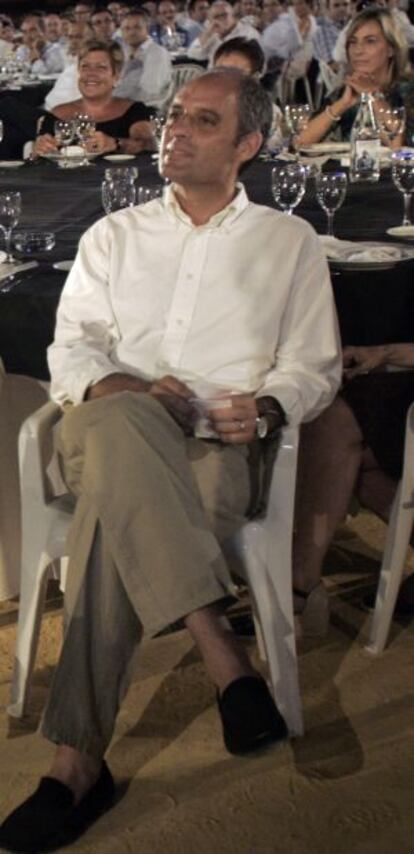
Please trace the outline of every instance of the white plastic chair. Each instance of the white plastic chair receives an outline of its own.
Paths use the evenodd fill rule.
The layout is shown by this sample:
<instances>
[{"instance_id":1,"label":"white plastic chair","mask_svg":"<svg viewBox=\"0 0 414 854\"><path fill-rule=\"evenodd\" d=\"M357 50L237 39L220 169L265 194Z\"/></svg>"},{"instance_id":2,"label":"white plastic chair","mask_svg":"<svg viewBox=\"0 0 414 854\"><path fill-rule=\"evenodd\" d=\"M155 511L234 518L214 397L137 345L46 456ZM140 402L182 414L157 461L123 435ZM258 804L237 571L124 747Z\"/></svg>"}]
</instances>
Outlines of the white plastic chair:
<instances>
[{"instance_id":1,"label":"white plastic chair","mask_svg":"<svg viewBox=\"0 0 414 854\"><path fill-rule=\"evenodd\" d=\"M406 425L403 472L393 503L388 528L375 605L369 643L366 648L369 652L376 653L382 652L386 644L397 597L403 573L404 566L414 522L414 402L408 411Z\"/></svg>"},{"instance_id":2,"label":"white plastic chair","mask_svg":"<svg viewBox=\"0 0 414 854\"><path fill-rule=\"evenodd\" d=\"M162 107L164 112L167 110L175 95L178 90L187 83L205 73L206 70L204 66L195 62L189 62L187 63L178 63L172 66L172 71L170 84Z\"/></svg>"},{"instance_id":3,"label":"white plastic chair","mask_svg":"<svg viewBox=\"0 0 414 854\"><path fill-rule=\"evenodd\" d=\"M291 551L298 438L298 429L284 429L274 468L266 518L249 522L228 545L232 556L242 562L251 592L260 628L258 639L262 658L266 652L275 699L292 735L300 735L303 730L297 673L292 596L291 567ZM9 715L20 718L24 713L37 649L47 581L53 568L53 562L67 555L66 542L73 504L69 496L54 497L46 470L53 455L53 428L61 416L61 410L52 403L48 403L26 421L22 428L19 443L19 458L22 494L22 522L23 536L21 597Z\"/></svg>"}]
</instances>

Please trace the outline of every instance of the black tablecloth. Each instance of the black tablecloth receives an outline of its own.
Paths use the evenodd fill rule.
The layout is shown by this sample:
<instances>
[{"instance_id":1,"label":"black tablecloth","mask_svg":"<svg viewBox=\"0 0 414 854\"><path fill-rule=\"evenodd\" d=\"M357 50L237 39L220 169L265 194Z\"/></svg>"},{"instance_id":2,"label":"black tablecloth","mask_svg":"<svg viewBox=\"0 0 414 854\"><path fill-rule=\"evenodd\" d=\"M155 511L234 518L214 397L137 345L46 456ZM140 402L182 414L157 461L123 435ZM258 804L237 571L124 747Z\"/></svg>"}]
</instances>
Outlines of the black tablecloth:
<instances>
[{"instance_id":1,"label":"black tablecloth","mask_svg":"<svg viewBox=\"0 0 414 854\"><path fill-rule=\"evenodd\" d=\"M100 160L90 167L74 170L61 170L53 163L39 161L16 170L0 169L0 190L7 188L20 189L23 201L22 227L50 228L56 233L56 247L48 256L39 257L42 265L8 293L0 293L0 354L8 371L47 379L46 349L52 338L57 304L66 274L53 270L52 261L74 258L79 238L86 228L103 215L99 187L109 161ZM413 340L414 312L414 262L404 262L389 271L332 272L332 280L343 343L368 344ZM402 198L386 174L377 185L350 185L344 207L337 212L335 219L335 235L341 238L387 240L386 229L402 221ZM270 187L271 163L256 162L242 175L250 200L274 207ZM313 184L310 180L306 194L297 211L321 233L325 232L326 216L316 203ZM160 183L156 167L148 155L140 155L133 162L139 169L138 184L153 186Z\"/></svg>"}]
</instances>

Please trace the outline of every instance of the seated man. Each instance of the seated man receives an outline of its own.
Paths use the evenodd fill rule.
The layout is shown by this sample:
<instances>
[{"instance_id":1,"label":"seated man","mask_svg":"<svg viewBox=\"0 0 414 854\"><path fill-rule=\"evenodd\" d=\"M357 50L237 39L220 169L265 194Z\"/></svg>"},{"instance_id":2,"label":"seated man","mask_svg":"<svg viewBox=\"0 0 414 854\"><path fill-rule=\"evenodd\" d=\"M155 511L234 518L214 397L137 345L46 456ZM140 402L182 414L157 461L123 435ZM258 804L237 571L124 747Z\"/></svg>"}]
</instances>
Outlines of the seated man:
<instances>
[{"instance_id":1,"label":"seated man","mask_svg":"<svg viewBox=\"0 0 414 854\"><path fill-rule=\"evenodd\" d=\"M210 65L212 65L214 56L217 50L224 41L238 37L259 40L259 34L257 30L249 24L243 23L237 20L234 13L233 8L226 0L217 0L212 5L210 9L208 22L205 26L203 31L193 42L188 51L188 56L194 59L201 61L208 60Z\"/></svg>"},{"instance_id":2,"label":"seated man","mask_svg":"<svg viewBox=\"0 0 414 854\"><path fill-rule=\"evenodd\" d=\"M351 8L350 0L328 0L328 2L325 14L317 22L317 28L313 38L314 57L319 61L321 60L331 66L336 71L338 67L333 58L333 52L339 35L350 18Z\"/></svg>"},{"instance_id":3,"label":"seated man","mask_svg":"<svg viewBox=\"0 0 414 854\"><path fill-rule=\"evenodd\" d=\"M51 770L34 795L6 820L0 830L0 847L39 851L71 841L114 802L114 782L103 757L110 741L138 642L181 618L194 638L217 690L225 744L232 753L244 753L285 737L287 729L265 685L221 615L222 606L234 589L219 545L243 523L250 496L248 445L256 435L269 436L286 421L294 424L317 414L333 398L340 374L336 325L327 264L315 233L306 222L249 202L236 175L258 153L272 122L270 99L255 80L234 69L211 72L186 85L174 98L163 136L159 169L171 182L163 198L102 218L84 235L59 306L55 340L49 352L53 398L65 407L59 444L67 485L78 498L70 539L65 639L42 725L42 733L58 746ZM217 398L209 411L208 439L195 421L194 397Z\"/></svg>"},{"instance_id":4,"label":"seated man","mask_svg":"<svg viewBox=\"0 0 414 854\"><path fill-rule=\"evenodd\" d=\"M58 43L48 43L44 32L41 25L41 20L38 16L28 15L23 20L20 29L23 39L23 44L16 51L16 59L29 64L31 71L35 74L54 74L59 73L63 70L64 64L64 55Z\"/></svg>"},{"instance_id":5,"label":"seated man","mask_svg":"<svg viewBox=\"0 0 414 854\"><path fill-rule=\"evenodd\" d=\"M131 11L123 18L121 26L122 44L125 60L122 72L121 78L114 91L115 96L128 98L158 107L163 104L168 91L172 73L171 60L167 50L150 38L148 29L149 25L149 15L144 9L137 11Z\"/></svg>"}]
</instances>

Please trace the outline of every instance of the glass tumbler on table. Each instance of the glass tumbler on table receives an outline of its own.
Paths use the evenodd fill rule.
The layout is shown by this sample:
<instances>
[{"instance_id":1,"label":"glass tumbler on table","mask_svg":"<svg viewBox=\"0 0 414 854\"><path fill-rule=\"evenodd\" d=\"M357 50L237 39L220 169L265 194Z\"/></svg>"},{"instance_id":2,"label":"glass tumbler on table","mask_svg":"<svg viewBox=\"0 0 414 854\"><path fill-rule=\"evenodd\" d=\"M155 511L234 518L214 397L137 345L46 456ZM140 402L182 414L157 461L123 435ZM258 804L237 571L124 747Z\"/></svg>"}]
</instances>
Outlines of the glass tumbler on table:
<instances>
[{"instance_id":1,"label":"glass tumbler on table","mask_svg":"<svg viewBox=\"0 0 414 854\"><path fill-rule=\"evenodd\" d=\"M102 183L101 188L102 204L106 214L109 214L117 210L127 207L134 206L136 202L136 189L133 183L129 181L113 181L105 179Z\"/></svg>"},{"instance_id":2,"label":"glass tumbler on table","mask_svg":"<svg viewBox=\"0 0 414 854\"><path fill-rule=\"evenodd\" d=\"M84 149L85 155L81 165L86 166L90 165L87 154L87 145L92 139L96 131L96 121L89 116L85 115L79 115L74 119L75 132L83 149Z\"/></svg>"},{"instance_id":3,"label":"glass tumbler on table","mask_svg":"<svg viewBox=\"0 0 414 854\"><path fill-rule=\"evenodd\" d=\"M345 172L338 171L338 172L323 173L316 177L316 190L317 200L327 215L327 234L333 237L333 221L335 211L342 205L345 198L347 186L347 178Z\"/></svg>"},{"instance_id":4,"label":"glass tumbler on table","mask_svg":"<svg viewBox=\"0 0 414 854\"><path fill-rule=\"evenodd\" d=\"M375 108L375 116L382 136L387 145L391 146L395 139L403 133L406 122L406 111L404 106L392 107L385 105Z\"/></svg>"},{"instance_id":5,"label":"glass tumbler on table","mask_svg":"<svg viewBox=\"0 0 414 854\"><path fill-rule=\"evenodd\" d=\"M21 196L20 192L14 191L0 193L0 228L3 232L5 237L6 259L9 264L15 260L10 252L12 233L13 229L19 221L21 210Z\"/></svg>"},{"instance_id":6,"label":"glass tumbler on table","mask_svg":"<svg viewBox=\"0 0 414 854\"><path fill-rule=\"evenodd\" d=\"M404 212L402 224L404 226L411 225L411 199L414 188L414 152L409 150L400 149L392 155L392 177L394 184L399 191L403 193L404 205Z\"/></svg>"},{"instance_id":7,"label":"glass tumbler on table","mask_svg":"<svg viewBox=\"0 0 414 854\"><path fill-rule=\"evenodd\" d=\"M302 164L289 162L275 166L272 170L272 194L277 205L290 216L294 209L299 204L305 193L307 172Z\"/></svg>"},{"instance_id":8,"label":"glass tumbler on table","mask_svg":"<svg viewBox=\"0 0 414 854\"><path fill-rule=\"evenodd\" d=\"M285 106L284 113L285 122L290 134L290 138L289 147L294 148L295 146L294 140L299 133L306 128L310 120L312 111L309 104L293 104Z\"/></svg>"}]
</instances>

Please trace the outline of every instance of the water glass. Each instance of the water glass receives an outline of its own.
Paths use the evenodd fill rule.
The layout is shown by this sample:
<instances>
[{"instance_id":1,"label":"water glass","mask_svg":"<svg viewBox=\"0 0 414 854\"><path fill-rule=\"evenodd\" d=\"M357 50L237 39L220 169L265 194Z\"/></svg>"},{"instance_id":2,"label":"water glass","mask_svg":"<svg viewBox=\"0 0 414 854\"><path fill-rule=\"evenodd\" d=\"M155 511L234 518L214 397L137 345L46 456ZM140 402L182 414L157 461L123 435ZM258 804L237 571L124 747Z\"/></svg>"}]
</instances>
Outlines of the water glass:
<instances>
[{"instance_id":1,"label":"water glass","mask_svg":"<svg viewBox=\"0 0 414 854\"><path fill-rule=\"evenodd\" d=\"M137 204L143 204L157 198L161 198L163 191L163 186L152 187L138 186L137 191Z\"/></svg>"},{"instance_id":2,"label":"water glass","mask_svg":"<svg viewBox=\"0 0 414 854\"><path fill-rule=\"evenodd\" d=\"M85 153L84 161L83 159L81 166L89 166L90 164L87 155L87 145L92 139L96 131L96 121L87 115L77 115L74 120L75 133L78 138L81 145L84 149Z\"/></svg>"},{"instance_id":3,"label":"water glass","mask_svg":"<svg viewBox=\"0 0 414 854\"><path fill-rule=\"evenodd\" d=\"M12 233L13 229L19 220L21 212L21 196L20 192L14 191L8 191L0 194L0 228L3 232L5 237L6 259L9 263L15 261L10 250Z\"/></svg>"},{"instance_id":4,"label":"water glass","mask_svg":"<svg viewBox=\"0 0 414 854\"><path fill-rule=\"evenodd\" d=\"M403 193L404 205L404 212L402 226L411 225L411 199L414 188L414 152L407 150L401 149L392 154L392 178L395 185L399 191Z\"/></svg>"},{"instance_id":5,"label":"water glass","mask_svg":"<svg viewBox=\"0 0 414 854\"><path fill-rule=\"evenodd\" d=\"M297 135L306 128L311 117L311 108L309 104L293 104L285 106L284 113L285 122L290 134L290 145L294 147L294 140Z\"/></svg>"},{"instance_id":6,"label":"water glass","mask_svg":"<svg viewBox=\"0 0 414 854\"><path fill-rule=\"evenodd\" d=\"M55 247L56 240L54 232L42 231L27 231L23 232L15 233L13 242L16 249L21 253L25 255L33 255L40 254L51 251Z\"/></svg>"},{"instance_id":7,"label":"water glass","mask_svg":"<svg viewBox=\"0 0 414 854\"><path fill-rule=\"evenodd\" d=\"M133 183L129 181L112 181L105 179L102 183L101 187L102 203L106 214L107 214L126 207L134 206L136 202L136 189Z\"/></svg>"},{"instance_id":8,"label":"water glass","mask_svg":"<svg viewBox=\"0 0 414 854\"><path fill-rule=\"evenodd\" d=\"M68 168L67 148L73 140L75 135L75 131L74 122L71 120L67 121L63 120L57 120L54 124L54 135L58 148L62 149L63 157L61 164L63 168Z\"/></svg>"},{"instance_id":9,"label":"water glass","mask_svg":"<svg viewBox=\"0 0 414 854\"><path fill-rule=\"evenodd\" d=\"M132 183L138 178L139 171L136 166L127 166L123 167L109 167L105 169L105 179L109 181L115 182L120 181L126 181Z\"/></svg>"},{"instance_id":10,"label":"water glass","mask_svg":"<svg viewBox=\"0 0 414 854\"><path fill-rule=\"evenodd\" d=\"M299 203L304 195L306 187L306 170L302 164L296 163L285 163L275 166L272 170L272 191L275 202L281 209L291 215L294 209Z\"/></svg>"},{"instance_id":11,"label":"water glass","mask_svg":"<svg viewBox=\"0 0 414 854\"><path fill-rule=\"evenodd\" d=\"M333 237L333 225L334 213L343 203L345 198L347 186L347 178L345 172L339 171L320 174L316 179L316 190L317 200L327 215L327 234Z\"/></svg>"}]
</instances>

